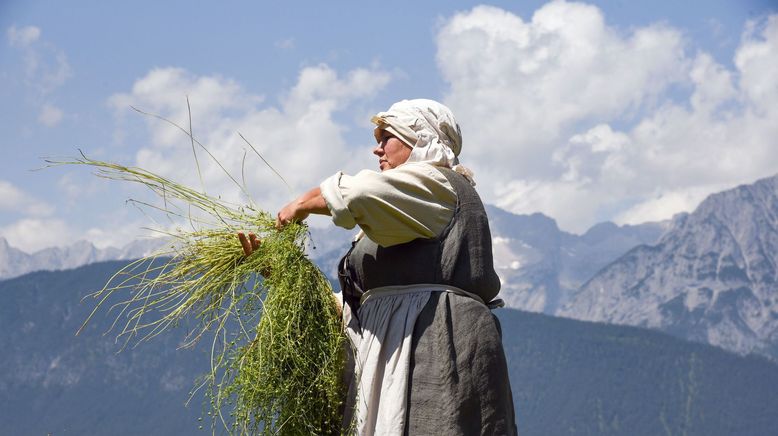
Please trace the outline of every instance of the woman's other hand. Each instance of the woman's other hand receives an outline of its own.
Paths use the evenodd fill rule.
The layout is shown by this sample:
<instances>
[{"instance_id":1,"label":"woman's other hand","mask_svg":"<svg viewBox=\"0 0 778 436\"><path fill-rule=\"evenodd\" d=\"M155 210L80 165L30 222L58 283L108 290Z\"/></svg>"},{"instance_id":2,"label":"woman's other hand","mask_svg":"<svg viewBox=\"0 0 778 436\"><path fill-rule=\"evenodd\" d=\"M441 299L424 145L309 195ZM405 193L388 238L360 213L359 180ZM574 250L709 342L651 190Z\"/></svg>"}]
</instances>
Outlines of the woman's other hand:
<instances>
[{"instance_id":1,"label":"woman's other hand","mask_svg":"<svg viewBox=\"0 0 778 436\"><path fill-rule=\"evenodd\" d=\"M260 247L261 242L254 233L249 233L248 237L242 232L238 232L237 235L244 252L244 256L249 256ZM260 269L259 272L263 277L269 277L271 270L268 266L263 269Z\"/></svg>"},{"instance_id":2,"label":"woman's other hand","mask_svg":"<svg viewBox=\"0 0 778 436\"><path fill-rule=\"evenodd\" d=\"M237 235L244 252L245 256L252 255L253 251L258 249L260 245L260 241L254 233L249 233L247 238L245 234L241 232L238 232Z\"/></svg>"}]
</instances>

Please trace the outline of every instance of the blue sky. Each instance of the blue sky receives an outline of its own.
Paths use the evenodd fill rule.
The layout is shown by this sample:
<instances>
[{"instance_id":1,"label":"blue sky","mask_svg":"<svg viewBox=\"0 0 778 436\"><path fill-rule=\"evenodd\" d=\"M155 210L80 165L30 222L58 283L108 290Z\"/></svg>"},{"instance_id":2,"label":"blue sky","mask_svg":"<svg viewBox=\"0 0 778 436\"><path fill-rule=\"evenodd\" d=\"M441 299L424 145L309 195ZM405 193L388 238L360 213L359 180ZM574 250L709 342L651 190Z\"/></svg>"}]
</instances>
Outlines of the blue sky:
<instances>
[{"instance_id":1,"label":"blue sky","mask_svg":"<svg viewBox=\"0 0 778 436\"><path fill-rule=\"evenodd\" d=\"M334 172L376 168L369 116L402 98L430 97L448 103L459 119L465 140L461 161L475 170L479 191L486 201L517 213L543 212L555 218L563 229L580 232L601 220L632 223L670 218L674 213L691 210L709 193L778 173L778 108L778 7L768 0L733 1L469 2L284 2L187 2L7 1L0 4L0 119L2 158L0 177L0 235L26 252L87 239L101 246L120 245L140 235L148 219L123 202L144 195L140 190L95 178L84 168L58 168L39 171L42 156L74 156L79 149L96 158L143 166L195 186L199 184L187 138L164 124L130 111L130 105L185 123L187 95L191 101L194 131L227 166L238 172L244 148L236 132L242 132L283 174L297 194ZM274 211L292 195L261 163L249 161L248 186L259 206ZM216 170L204 168L206 189L237 201L246 201Z\"/></svg>"}]
</instances>

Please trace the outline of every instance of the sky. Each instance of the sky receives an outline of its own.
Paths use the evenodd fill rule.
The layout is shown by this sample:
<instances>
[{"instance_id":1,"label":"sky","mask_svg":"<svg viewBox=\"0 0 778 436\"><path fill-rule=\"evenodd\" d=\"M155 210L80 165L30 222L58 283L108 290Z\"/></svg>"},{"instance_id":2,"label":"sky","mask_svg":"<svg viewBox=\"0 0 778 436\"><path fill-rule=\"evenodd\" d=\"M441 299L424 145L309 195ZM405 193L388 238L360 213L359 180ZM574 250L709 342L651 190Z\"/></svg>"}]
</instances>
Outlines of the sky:
<instances>
[{"instance_id":1,"label":"sky","mask_svg":"<svg viewBox=\"0 0 778 436\"><path fill-rule=\"evenodd\" d=\"M465 138L460 162L474 171L478 190L485 202L516 213L543 213L555 219L561 229L579 234L601 221L631 224L668 219L677 213L691 211L709 194L778 174L778 7L776 0L606 1L378 2L133 1L0 1L0 150L0 236L26 253L87 239L100 247L121 246L147 233L150 218L125 201L148 196L140 187L99 179L86 167L70 166L42 169L45 157L76 157L80 150L92 158L140 167L241 204L249 200L201 150L199 176L188 136L169 124L134 111L132 106L188 127L191 113L193 134L232 174L243 175L252 201L271 212L337 171L378 170L370 117L402 98L433 98L451 107ZM288 187L252 153L238 134L242 134L287 181Z\"/></svg>"}]
</instances>

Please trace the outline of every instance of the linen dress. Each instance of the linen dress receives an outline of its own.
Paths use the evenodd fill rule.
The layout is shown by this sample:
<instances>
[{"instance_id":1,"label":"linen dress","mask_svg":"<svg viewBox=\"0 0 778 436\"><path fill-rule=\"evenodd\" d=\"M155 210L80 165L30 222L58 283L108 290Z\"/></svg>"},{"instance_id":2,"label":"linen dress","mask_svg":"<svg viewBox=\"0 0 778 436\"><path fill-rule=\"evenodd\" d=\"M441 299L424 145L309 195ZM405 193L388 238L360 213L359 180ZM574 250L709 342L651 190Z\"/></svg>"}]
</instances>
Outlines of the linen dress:
<instances>
[{"instance_id":1,"label":"linen dress","mask_svg":"<svg viewBox=\"0 0 778 436\"><path fill-rule=\"evenodd\" d=\"M492 267L490 235L483 206L475 191L463 177L450 170L425 163L408 163L382 173L363 171L352 177L339 173L322 182L321 188L336 225L349 228L359 225L362 231L341 263L340 272L344 298L344 318L354 351L345 425L352 423L358 435L440 434L451 435L516 435L513 406L498 322L486 305L499 292L499 281Z\"/></svg>"}]
</instances>

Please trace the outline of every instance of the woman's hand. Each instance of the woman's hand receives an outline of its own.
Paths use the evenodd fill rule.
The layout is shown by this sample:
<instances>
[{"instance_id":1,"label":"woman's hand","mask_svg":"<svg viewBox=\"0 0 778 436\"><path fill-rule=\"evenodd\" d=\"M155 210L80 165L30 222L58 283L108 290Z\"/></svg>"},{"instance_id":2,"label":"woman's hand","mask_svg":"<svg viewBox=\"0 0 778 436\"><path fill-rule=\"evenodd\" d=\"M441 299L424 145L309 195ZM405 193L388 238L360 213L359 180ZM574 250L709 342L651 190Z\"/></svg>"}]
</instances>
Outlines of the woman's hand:
<instances>
[{"instance_id":1,"label":"woman's hand","mask_svg":"<svg viewBox=\"0 0 778 436\"><path fill-rule=\"evenodd\" d=\"M303 209L300 199L296 199L285 206L278 212L276 222L276 228L280 229L293 222L297 222L305 220L308 216L310 212Z\"/></svg>"},{"instance_id":2,"label":"woman's hand","mask_svg":"<svg viewBox=\"0 0 778 436\"><path fill-rule=\"evenodd\" d=\"M293 201L289 203L278 212L276 222L276 228L280 229L293 222L299 222L304 220L312 213L326 215L330 215L330 212L318 186L312 189Z\"/></svg>"}]
</instances>

